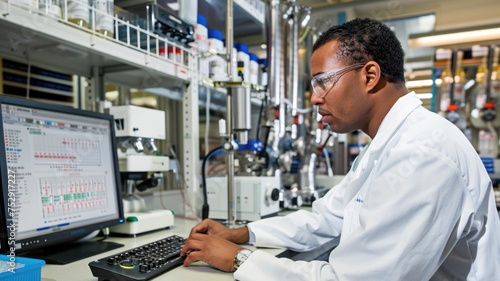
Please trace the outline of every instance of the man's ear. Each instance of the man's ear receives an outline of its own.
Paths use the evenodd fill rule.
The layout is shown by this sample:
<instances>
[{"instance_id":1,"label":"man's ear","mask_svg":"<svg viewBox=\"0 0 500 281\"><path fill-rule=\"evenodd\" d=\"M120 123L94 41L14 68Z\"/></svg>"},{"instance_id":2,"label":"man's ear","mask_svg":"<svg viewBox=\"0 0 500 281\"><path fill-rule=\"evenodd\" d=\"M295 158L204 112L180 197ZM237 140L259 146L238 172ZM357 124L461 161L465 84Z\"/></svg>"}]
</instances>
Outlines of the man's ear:
<instances>
[{"instance_id":1,"label":"man's ear","mask_svg":"<svg viewBox=\"0 0 500 281\"><path fill-rule=\"evenodd\" d=\"M379 85L379 82L381 82L381 70L379 64L373 61L368 61L363 68L363 70L365 77L365 86L367 90L367 92L372 92L370 93L376 92L384 85Z\"/></svg>"}]
</instances>

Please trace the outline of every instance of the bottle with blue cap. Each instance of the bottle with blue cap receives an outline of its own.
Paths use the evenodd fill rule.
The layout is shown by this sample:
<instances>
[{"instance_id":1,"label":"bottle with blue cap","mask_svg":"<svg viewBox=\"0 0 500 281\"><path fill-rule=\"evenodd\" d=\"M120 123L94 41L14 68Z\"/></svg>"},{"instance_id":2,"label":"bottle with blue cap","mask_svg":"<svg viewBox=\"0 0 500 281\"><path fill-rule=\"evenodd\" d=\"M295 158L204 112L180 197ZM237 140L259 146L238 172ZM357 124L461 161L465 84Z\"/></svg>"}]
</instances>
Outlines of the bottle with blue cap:
<instances>
[{"instance_id":1,"label":"bottle with blue cap","mask_svg":"<svg viewBox=\"0 0 500 281\"><path fill-rule=\"evenodd\" d=\"M193 48L194 46L200 53L204 53L208 51L208 31L206 19L203 15L199 14L198 13L197 19L197 23L195 26L195 44L193 44Z\"/></svg>"},{"instance_id":2,"label":"bottle with blue cap","mask_svg":"<svg viewBox=\"0 0 500 281\"><path fill-rule=\"evenodd\" d=\"M224 52L224 46L222 33L220 30L214 29L208 29L207 36L208 34L208 46L210 49L214 49L218 54L220 54Z\"/></svg>"},{"instance_id":3,"label":"bottle with blue cap","mask_svg":"<svg viewBox=\"0 0 500 281\"><path fill-rule=\"evenodd\" d=\"M206 53L208 50L208 29L206 26L206 18L202 15L198 14L197 19L197 23L194 28L195 36L195 42L191 46L199 53ZM202 78L209 77L209 62L207 58L201 57L199 61L199 73Z\"/></svg>"},{"instance_id":4,"label":"bottle with blue cap","mask_svg":"<svg viewBox=\"0 0 500 281\"><path fill-rule=\"evenodd\" d=\"M250 59L249 68L249 82L253 85L258 85L258 75L259 73L258 68L259 70L258 58L256 54L252 53L249 54Z\"/></svg>"},{"instance_id":5,"label":"bottle with blue cap","mask_svg":"<svg viewBox=\"0 0 500 281\"><path fill-rule=\"evenodd\" d=\"M261 85L263 87L267 87L268 83L268 61L266 58L262 58L258 60L259 66L259 85Z\"/></svg>"},{"instance_id":6,"label":"bottle with blue cap","mask_svg":"<svg viewBox=\"0 0 500 281\"><path fill-rule=\"evenodd\" d=\"M208 76L212 79L216 81L223 81L227 80L226 61L221 55L225 52L224 47L223 39L221 31L216 29L208 29L208 47L218 54L205 58L209 64L209 74Z\"/></svg>"},{"instance_id":7,"label":"bottle with blue cap","mask_svg":"<svg viewBox=\"0 0 500 281\"><path fill-rule=\"evenodd\" d=\"M242 64L242 67L243 79L248 82L250 75L250 59L248 45L240 43L235 43L234 46L236 48L237 52L237 59L238 63Z\"/></svg>"}]
</instances>

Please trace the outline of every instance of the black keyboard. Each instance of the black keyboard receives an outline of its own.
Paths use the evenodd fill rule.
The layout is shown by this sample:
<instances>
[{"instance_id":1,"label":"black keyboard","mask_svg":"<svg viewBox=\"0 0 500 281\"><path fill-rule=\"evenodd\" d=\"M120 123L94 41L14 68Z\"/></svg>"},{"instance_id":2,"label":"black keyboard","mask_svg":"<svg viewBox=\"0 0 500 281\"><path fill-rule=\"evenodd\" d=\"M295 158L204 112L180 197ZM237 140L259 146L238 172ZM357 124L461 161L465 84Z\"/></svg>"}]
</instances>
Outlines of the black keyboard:
<instances>
[{"instance_id":1,"label":"black keyboard","mask_svg":"<svg viewBox=\"0 0 500 281\"><path fill-rule=\"evenodd\" d=\"M119 253L90 262L89 265L93 275L100 281L108 280L111 281L125 281L148 280L183 264L184 257L180 257L180 252L186 240L178 235L173 235L163 239L150 243Z\"/></svg>"}]
</instances>

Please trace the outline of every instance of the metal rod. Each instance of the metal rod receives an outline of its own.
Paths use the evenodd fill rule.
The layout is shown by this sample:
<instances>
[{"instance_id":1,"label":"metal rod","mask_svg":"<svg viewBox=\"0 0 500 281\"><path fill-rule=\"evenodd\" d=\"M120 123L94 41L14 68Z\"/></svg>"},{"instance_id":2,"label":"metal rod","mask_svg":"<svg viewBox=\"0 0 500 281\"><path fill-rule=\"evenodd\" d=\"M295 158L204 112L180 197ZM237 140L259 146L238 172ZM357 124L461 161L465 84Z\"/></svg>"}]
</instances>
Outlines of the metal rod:
<instances>
[{"instance_id":1,"label":"metal rod","mask_svg":"<svg viewBox=\"0 0 500 281\"><path fill-rule=\"evenodd\" d=\"M285 24L282 19L281 6L280 0L271 0L269 4L270 14L269 25L267 25L268 36L268 58L270 58L269 75L268 86L269 84L270 95L274 97L274 105L279 108L279 117L275 129L275 133L278 137L277 139L283 138L286 132L285 127L285 120L286 106L282 102L285 92L285 64L283 60L286 50L283 30Z\"/></svg>"},{"instance_id":2,"label":"metal rod","mask_svg":"<svg viewBox=\"0 0 500 281\"><path fill-rule=\"evenodd\" d=\"M235 81L235 76L237 76L237 74L233 73L233 67L232 69L233 60L233 44L234 40L233 35L234 37L233 30L233 24L234 20L233 15L233 1L231 0L227 0L227 6L226 29L226 53L227 69L227 73L230 81Z\"/></svg>"},{"instance_id":3,"label":"metal rod","mask_svg":"<svg viewBox=\"0 0 500 281\"><path fill-rule=\"evenodd\" d=\"M227 223L230 228L236 228L236 209L235 205L236 201L235 183L234 176L234 140L232 118L232 92L230 88L228 88L226 98L226 130L228 134L228 144L226 147L227 182L228 194L228 219ZM227 71L229 79L234 81L231 64L232 60L233 46L233 0L227 0L227 4L226 11L227 9L226 28L226 47Z\"/></svg>"},{"instance_id":4,"label":"metal rod","mask_svg":"<svg viewBox=\"0 0 500 281\"><path fill-rule=\"evenodd\" d=\"M291 20L291 29L289 33L291 37L289 44L290 48L289 66L290 68L290 78L289 83L291 84L289 90L290 90L292 105L292 116L295 116L297 113L299 94L299 69L298 65L299 61L298 55L299 49L298 45L299 21L299 11L298 7L294 2L293 7L293 17Z\"/></svg>"}]
</instances>

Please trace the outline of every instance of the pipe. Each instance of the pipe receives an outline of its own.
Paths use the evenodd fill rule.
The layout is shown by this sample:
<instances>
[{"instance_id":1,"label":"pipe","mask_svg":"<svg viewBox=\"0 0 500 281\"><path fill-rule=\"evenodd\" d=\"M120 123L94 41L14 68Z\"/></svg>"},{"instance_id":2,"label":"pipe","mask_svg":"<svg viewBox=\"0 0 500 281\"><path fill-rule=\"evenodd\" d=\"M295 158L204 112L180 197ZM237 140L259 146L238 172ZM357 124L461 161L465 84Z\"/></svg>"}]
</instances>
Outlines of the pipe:
<instances>
[{"instance_id":1,"label":"pipe","mask_svg":"<svg viewBox=\"0 0 500 281\"><path fill-rule=\"evenodd\" d=\"M269 77L268 82L268 88L273 99L274 108L278 107L280 108L279 123L275 128L275 134L280 137L284 136L285 130L285 126L284 122L285 116L284 107L281 103L282 96L284 92L284 77L285 71L283 59L283 40L282 25L281 6L279 0L269 0L269 13L267 13L266 24L267 43L268 43L267 53L269 64L269 69L268 73Z\"/></svg>"},{"instance_id":2,"label":"pipe","mask_svg":"<svg viewBox=\"0 0 500 281\"><path fill-rule=\"evenodd\" d=\"M237 217L235 204L236 204L235 180L234 177L234 142L232 118L232 94L230 89L228 89L226 97L226 130L228 134L228 140L225 146L226 150L227 181L228 195L228 219L227 224L229 228L236 228L236 217ZM227 0L226 11L227 9L226 26L226 48L227 70L228 76L230 80L234 80L231 64L233 48L233 0Z\"/></svg>"},{"instance_id":3,"label":"pipe","mask_svg":"<svg viewBox=\"0 0 500 281\"><path fill-rule=\"evenodd\" d=\"M288 73L287 77L289 77L287 84L286 91L286 98L292 100L292 117L295 117L298 113L296 109L298 106L298 90L299 86L298 57L298 39L299 25L298 16L299 12L298 7L294 2L293 5L293 13L288 20L288 24L289 32L286 33L290 35L288 42L288 60L287 69ZM292 135L292 139L297 139L297 134L295 129ZM299 124L295 124L292 126L296 126Z\"/></svg>"}]
</instances>

